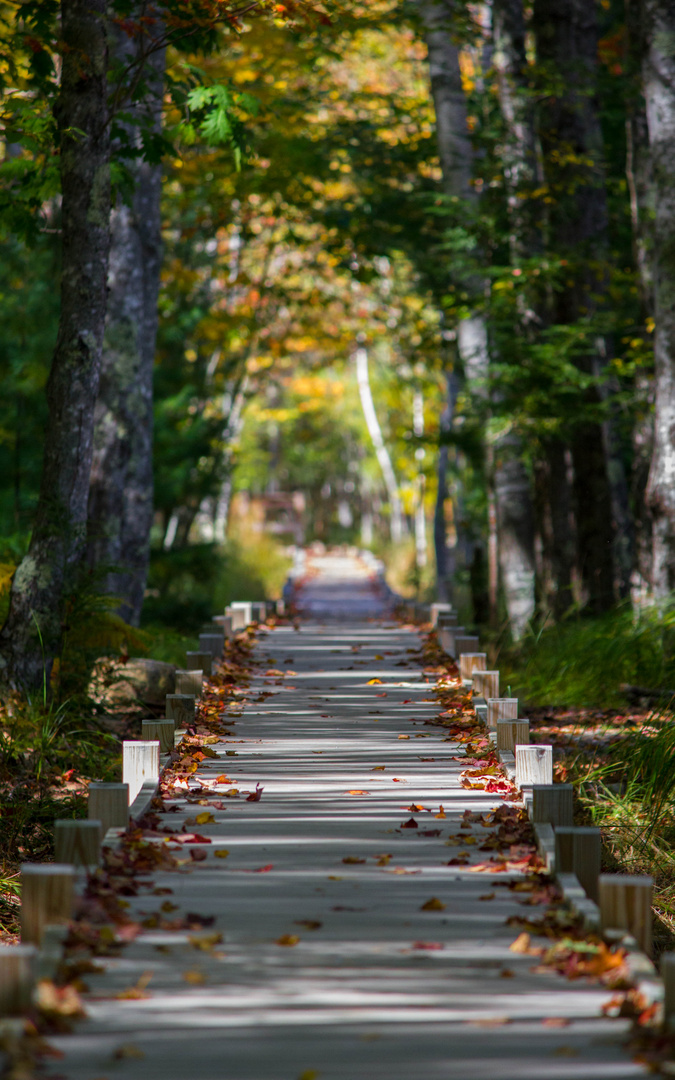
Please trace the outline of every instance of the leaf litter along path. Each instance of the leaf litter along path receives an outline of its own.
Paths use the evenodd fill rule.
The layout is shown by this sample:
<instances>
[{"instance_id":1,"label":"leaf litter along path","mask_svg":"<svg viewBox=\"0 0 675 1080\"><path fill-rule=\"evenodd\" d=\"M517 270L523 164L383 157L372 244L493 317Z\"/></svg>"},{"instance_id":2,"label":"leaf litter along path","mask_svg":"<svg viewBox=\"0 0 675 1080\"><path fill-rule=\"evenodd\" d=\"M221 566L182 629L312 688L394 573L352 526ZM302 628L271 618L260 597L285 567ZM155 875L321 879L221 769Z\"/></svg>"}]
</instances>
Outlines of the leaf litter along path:
<instances>
[{"instance_id":1,"label":"leaf litter along path","mask_svg":"<svg viewBox=\"0 0 675 1080\"><path fill-rule=\"evenodd\" d=\"M520 875L476 873L469 868L491 857L478 850L488 832L478 821L460 830L465 811L484 813L500 805L499 796L462 788L459 775L467 764L463 748L423 721L439 714L419 657L420 635L388 619L383 599L354 558L311 559L300 602L313 619L275 629L255 647L260 664L234 735L212 746L218 757L202 760L191 783L227 776L217 791L237 788L240 798L211 797L207 805L180 802L179 811L159 815L174 830L185 821L211 843L198 845L205 858L152 876L156 892L127 897L131 918L214 916L214 922L201 932L147 928L114 958L96 958L106 971L86 975L88 1016L71 1034L49 1038L65 1055L46 1074L80 1080L365 1080L495 1080L589 1080L646 1075L623 1046L628 1021L605 1018L601 1010L613 993L602 985L532 970L538 959L509 950L519 933L505 919L545 911L520 905L524 895L503 886ZM263 789L259 802L245 799L260 784ZM447 865L461 853L466 865Z\"/></svg>"}]
</instances>

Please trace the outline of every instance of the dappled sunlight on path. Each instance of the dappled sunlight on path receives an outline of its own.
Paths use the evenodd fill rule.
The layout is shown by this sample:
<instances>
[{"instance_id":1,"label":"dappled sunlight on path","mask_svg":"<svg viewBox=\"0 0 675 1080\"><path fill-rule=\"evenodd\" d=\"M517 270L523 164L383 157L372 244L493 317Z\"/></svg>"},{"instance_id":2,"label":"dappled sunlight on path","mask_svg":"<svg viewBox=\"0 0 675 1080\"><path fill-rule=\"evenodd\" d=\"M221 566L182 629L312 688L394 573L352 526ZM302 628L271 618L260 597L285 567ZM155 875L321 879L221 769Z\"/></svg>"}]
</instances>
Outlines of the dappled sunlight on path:
<instances>
[{"instance_id":1,"label":"dappled sunlight on path","mask_svg":"<svg viewBox=\"0 0 675 1080\"><path fill-rule=\"evenodd\" d=\"M196 933L148 928L117 957L101 960L106 972L87 976L89 1017L74 1034L54 1040L66 1055L50 1072L78 1080L360 1080L494 1080L614 1080L645 1075L620 1046L627 1022L604 1018L600 1009L611 993L597 984L566 981L554 972L532 973L533 958L509 951L516 933L504 920L523 911L520 894L502 886L516 875L472 871L486 856L479 850L487 834L478 816L467 824L464 811L485 812L499 804L496 797L460 786L466 752L425 722L439 712L419 655L419 635L392 622L330 622L330 607L335 604L344 620L351 604L363 619L385 612L385 602L352 565L334 558L315 562L300 592L301 609L314 617L299 628L278 627L257 646L262 663L232 735L213 746L217 756L203 760L195 777L212 790L221 774L242 793L263 785L260 802L234 798L207 807L214 819L199 826L206 858L154 876L156 892L128 898L139 919L167 909L216 917L207 931ZM178 810L161 817L174 828L202 808L181 801ZM147 995L128 1001L115 995L144 983ZM466 865L447 865L460 850L466 851Z\"/></svg>"}]
</instances>

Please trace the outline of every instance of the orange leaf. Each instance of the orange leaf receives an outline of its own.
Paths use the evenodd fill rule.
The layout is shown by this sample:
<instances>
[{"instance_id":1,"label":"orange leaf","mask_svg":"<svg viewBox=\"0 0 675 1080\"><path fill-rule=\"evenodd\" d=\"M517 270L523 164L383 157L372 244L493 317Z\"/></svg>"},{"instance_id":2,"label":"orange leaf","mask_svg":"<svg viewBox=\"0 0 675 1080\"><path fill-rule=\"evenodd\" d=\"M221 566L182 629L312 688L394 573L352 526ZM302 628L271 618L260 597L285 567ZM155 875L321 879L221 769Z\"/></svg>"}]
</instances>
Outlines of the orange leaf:
<instances>
[{"instance_id":1,"label":"orange leaf","mask_svg":"<svg viewBox=\"0 0 675 1080\"><path fill-rule=\"evenodd\" d=\"M289 934L285 934L276 940L276 944L280 946L288 947L292 947L298 944L300 940L300 936Z\"/></svg>"}]
</instances>

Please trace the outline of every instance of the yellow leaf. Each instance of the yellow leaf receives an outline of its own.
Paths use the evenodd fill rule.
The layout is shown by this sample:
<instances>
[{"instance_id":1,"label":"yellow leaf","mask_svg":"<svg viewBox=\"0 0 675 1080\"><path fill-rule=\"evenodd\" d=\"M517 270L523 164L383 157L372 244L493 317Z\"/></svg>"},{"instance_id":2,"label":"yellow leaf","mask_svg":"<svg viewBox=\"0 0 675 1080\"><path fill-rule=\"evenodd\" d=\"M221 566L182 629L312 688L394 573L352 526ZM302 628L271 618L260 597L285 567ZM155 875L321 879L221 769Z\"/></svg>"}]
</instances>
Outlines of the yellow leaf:
<instances>
[{"instance_id":1,"label":"yellow leaf","mask_svg":"<svg viewBox=\"0 0 675 1080\"><path fill-rule=\"evenodd\" d=\"M370 680L368 680L367 685L373 685L382 684L382 680L378 678L374 678Z\"/></svg>"},{"instance_id":2,"label":"yellow leaf","mask_svg":"<svg viewBox=\"0 0 675 1080\"><path fill-rule=\"evenodd\" d=\"M434 815L436 819L445 819L446 815L444 811L443 805L441 804L440 806L439 813L435 815Z\"/></svg>"},{"instance_id":3,"label":"yellow leaf","mask_svg":"<svg viewBox=\"0 0 675 1080\"><path fill-rule=\"evenodd\" d=\"M433 897L422 905L420 910L425 911L438 911L445 910L446 905L436 897Z\"/></svg>"},{"instance_id":4,"label":"yellow leaf","mask_svg":"<svg viewBox=\"0 0 675 1080\"><path fill-rule=\"evenodd\" d=\"M211 823L215 821L214 815L209 812L202 812L196 816L196 823L199 825L203 825L209 823Z\"/></svg>"},{"instance_id":5,"label":"yellow leaf","mask_svg":"<svg viewBox=\"0 0 675 1080\"><path fill-rule=\"evenodd\" d=\"M217 849L214 853L215 857L223 859L228 857L230 853L228 849Z\"/></svg>"},{"instance_id":6,"label":"yellow leaf","mask_svg":"<svg viewBox=\"0 0 675 1080\"><path fill-rule=\"evenodd\" d=\"M292 947L298 944L300 940L299 936L291 934L285 934L276 940L276 944L280 946L288 947Z\"/></svg>"},{"instance_id":7,"label":"yellow leaf","mask_svg":"<svg viewBox=\"0 0 675 1080\"><path fill-rule=\"evenodd\" d=\"M190 970L183 973L183 978L189 985L201 985L205 983L206 979L203 973L195 970Z\"/></svg>"}]
</instances>

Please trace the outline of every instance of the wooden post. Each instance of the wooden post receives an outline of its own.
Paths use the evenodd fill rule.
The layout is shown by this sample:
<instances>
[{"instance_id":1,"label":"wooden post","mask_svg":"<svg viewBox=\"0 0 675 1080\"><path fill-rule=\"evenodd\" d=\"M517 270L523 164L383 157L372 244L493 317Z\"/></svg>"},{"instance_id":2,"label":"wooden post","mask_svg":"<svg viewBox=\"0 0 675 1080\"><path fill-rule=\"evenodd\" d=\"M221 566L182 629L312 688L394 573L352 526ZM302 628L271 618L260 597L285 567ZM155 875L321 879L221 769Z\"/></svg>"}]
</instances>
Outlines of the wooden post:
<instances>
[{"instance_id":1,"label":"wooden post","mask_svg":"<svg viewBox=\"0 0 675 1080\"><path fill-rule=\"evenodd\" d=\"M162 720L142 720L142 731L141 736L143 741L151 741L158 740L160 747L160 753L171 753L175 747L175 724L173 718Z\"/></svg>"},{"instance_id":2,"label":"wooden post","mask_svg":"<svg viewBox=\"0 0 675 1080\"><path fill-rule=\"evenodd\" d=\"M102 835L102 824L100 820L94 819L81 820L77 819L59 819L54 822L55 831L54 838L55 861L60 863L93 868L98 865L99 861Z\"/></svg>"},{"instance_id":3,"label":"wooden post","mask_svg":"<svg viewBox=\"0 0 675 1080\"><path fill-rule=\"evenodd\" d=\"M535 783L532 789L533 793L532 816L533 822L552 825L554 829L560 826L572 826L574 822L573 813L573 784L554 783L546 784Z\"/></svg>"},{"instance_id":4,"label":"wooden post","mask_svg":"<svg viewBox=\"0 0 675 1080\"><path fill-rule=\"evenodd\" d=\"M202 670L197 670L177 669L175 674L176 686L176 694L181 696L192 695L197 699L201 699L203 686L203 674Z\"/></svg>"},{"instance_id":5,"label":"wooden post","mask_svg":"<svg viewBox=\"0 0 675 1080\"><path fill-rule=\"evenodd\" d=\"M166 695L166 702L165 711L167 719L173 719L176 730L185 728L189 724L193 724L195 720L195 706L196 702L195 695L191 694L173 694L171 695Z\"/></svg>"},{"instance_id":6,"label":"wooden post","mask_svg":"<svg viewBox=\"0 0 675 1080\"><path fill-rule=\"evenodd\" d=\"M97 820L101 822L101 840L103 840L109 828L127 828L129 820L129 789L127 783L115 783L93 782L88 785L88 819Z\"/></svg>"},{"instance_id":7,"label":"wooden post","mask_svg":"<svg viewBox=\"0 0 675 1080\"><path fill-rule=\"evenodd\" d=\"M37 949L33 944L21 944L17 945L5 945L0 950L0 1017L20 1015L30 1008L33 989L36 981Z\"/></svg>"},{"instance_id":8,"label":"wooden post","mask_svg":"<svg viewBox=\"0 0 675 1080\"><path fill-rule=\"evenodd\" d=\"M614 875L602 874L599 878L599 904L602 930L614 929L623 930L631 934L647 955L651 955L652 941L652 903L653 879L647 876L627 875L620 874Z\"/></svg>"},{"instance_id":9,"label":"wooden post","mask_svg":"<svg viewBox=\"0 0 675 1080\"><path fill-rule=\"evenodd\" d=\"M590 899L597 902L598 898L598 882L601 866L601 833L597 827L558 827L555 831L556 853L556 873L574 873Z\"/></svg>"},{"instance_id":10,"label":"wooden post","mask_svg":"<svg viewBox=\"0 0 675 1080\"><path fill-rule=\"evenodd\" d=\"M226 610L226 614L232 614L233 616L238 612L242 613L242 620L240 628L245 629L252 621L252 607L251 602L240 601L238 602L232 602Z\"/></svg>"},{"instance_id":11,"label":"wooden post","mask_svg":"<svg viewBox=\"0 0 675 1080\"><path fill-rule=\"evenodd\" d=\"M190 671L201 670L205 677L210 677L212 668L212 657L210 652L186 651L186 670Z\"/></svg>"},{"instance_id":12,"label":"wooden post","mask_svg":"<svg viewBox=\"0 0 675 1080\"><path fill-rule=\"evenodd\" d=\"M218 616L214 616L212 621L219 627L223 629L222 630L226 639L231 639L234 634L233 621L231 615L220 615Z\"/></svg>"},{"instance_id":13,"label":"wooden post","mask_svg":"<svg viewBox=\"0 0 675 1080\"><path fill-rule=\"evenodd\" d=\"M499 720L514 720L518 718L518 699L512 698L488 698L487 703L488 712L487 715L488 719L487 722L488 728L495 729Z\"/></svg>"},{"instance_id":14,"label":"wooden post","mask_svg":"<svg viewBox=\"0 0 675 1080\"><path fill-rule=\"evenodd\" d=\"M462 652L459 657L460 678L463 680L469 680L473 678L474 672L479 672L486 669L486 665L487 657L485 653L470 653Z\"/></svg>"},{"instance_id":15,"label":"wooden post","mask_svg":"<svg viewBox=\"0 0 675 1080\"><path fill-rule=\"evenodd\" d=\"M452 656L457 660L462 653L477 653L480 647L479 636L467 636L454 634Z\"/></svg>"},{"instance_id":16,"label":"wooden post","mask_svg":"<svg viewBox=\"0 0 675 1080\"><path fill-rule=\"evenodd\" d=\"M233 635L244 630L248 624L246 620L246 612L239 609L228 607L226 610L226 614L230 617Z\"/></svg>"},{"instance_id":17,"label":"wooden post","mask_svg":"<svg viewBox=\"0 0 675 1080\"><path fill-rule=\"evenodd\" d=\"M529 728L529 720L525 719L519 719L517 720L498 720L496 725L497 739L497 749L501 751L509 751L515 754L515 746L519 744L523 745L530 743Z\"/></svg>"},{"instance_id":18,"label":"wooden post","mask_svg":"<svg viewBox=\"0 0 675 1080\"><path fill-rule=\"evenodd\" d=\"M252 602L251 607L252 617L253 621L260 624L265 622L267 617L267 605L265 601L259 602Z\"/></svg>"},{"instance_id":19,"label":"wooden post","mask_svg":"<svg viewBox=\"0 0 675 1080\"><path fill-rule=\"evenodd\" d=\"M437 627L440 615L446 615L450 616L452 609L449 603L436 602L430 605L430 620L432 627Z\"/></svg>"},{"instance_id":20,"label":"wooden post","mask_svg":"<svg viewBox=\"0 0 675 1080\"><path fill-rule=\"evenodd\" d=\"M75 872L74 866L65 864L39 864L25 863L21 867L21 942L40 946L45 927L49 924L59 923L64 924L68 922L72 913Z\"/></svg>"},{"instance_id":21,"label":"wooden post","mask_svg":"<svg viewBox=\"0 0 675 1080\"><path fill-rule=\"evenodd\" d=\"M143 786L145 780L159 780L159 741L124 741L123 746L123 782L129 784L129 804L131 805Z\"/></svg>"},{"instance_id":22,"label":"wooden post","mask_svg":"<svg viewBox=\"0 0 675 1080\"><path fill-rule=\"evenodd\" d=\"M486 670L484 671L475 671L473 675L473 691L476 696L480 696L487 700L491 698L494 699L499 699L499 676L500 674L498 670Z\"/></svg>"},{"instance_id":23,"label":"wooden post","mask_svg":"<svg viewBox=\"0 0 675 1080\"><path fill-rule=\"evenodd\" d=\"M675 952L668 952L661 955L661 973L664 984L664 1015L663 1020L665 1029L672 1032L675 1028Z\"/></svg>"},{"instance_id":24,"label":"wooden post","mask_svg":"<svg viewBox=\"0 0 675 1080\"><path fill-rule=\"evenodd\" d=\"M553 780L552 765L552 746L536 744L525 745L515 744L515 782L517 787L530 786L536 784L552 784Z\"/></svg>"},{"instance_id":25,"label":"wooden post","mask_svg":"<svg viewBox=\"0 0 675 1080\"><path fill-rule=\"evenodd\" d=\"M214 661L222 657L224 650L224 633L217 633L205 632L199 635L199 647L200 651L209 653Z\"/></svg>"}]
</instances>

